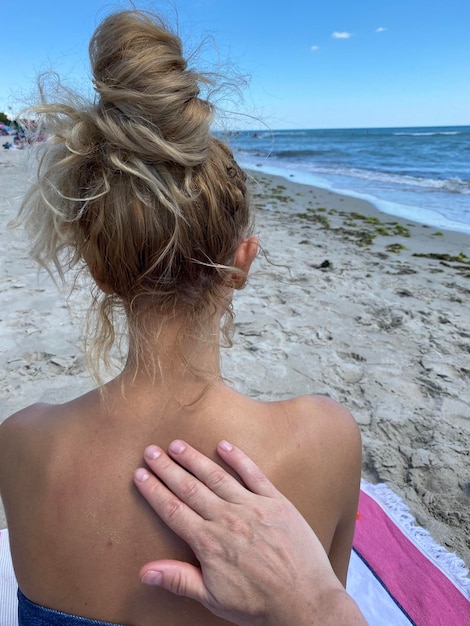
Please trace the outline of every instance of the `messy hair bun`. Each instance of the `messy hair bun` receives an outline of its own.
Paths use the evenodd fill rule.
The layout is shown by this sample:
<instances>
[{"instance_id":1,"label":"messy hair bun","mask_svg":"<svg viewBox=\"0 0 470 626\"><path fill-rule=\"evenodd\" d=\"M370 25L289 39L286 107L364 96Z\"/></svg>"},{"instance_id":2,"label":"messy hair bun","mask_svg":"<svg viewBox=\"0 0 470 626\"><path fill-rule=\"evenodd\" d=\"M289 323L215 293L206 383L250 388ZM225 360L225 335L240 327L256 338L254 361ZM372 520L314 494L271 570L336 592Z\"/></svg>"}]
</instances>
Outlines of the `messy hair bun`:
<instances>
[{"instance_id":1,"label":"messy hair bun","mask_svg":"<svg viewBox=\"0 0 470 626\"><path fill-rule=\"evenodd\" d=\"M212 120L212 106L206 101L199 99L199 83L206 80L203 76L187 68L180 39L145 13L131 12L111 15L98 27L91 40L89 48L95 88L99 96L99 116L97 120L99 129L110 142L125 148L137 145L140 158L150 158L153 163L171 161L182 166L192 166L200 164L207 155L209 143L209 127Z\"/></svg>"},{"instance_id":2,"label":"messy hair bun","mask_svg":"<svg viewBox=\"0 0 470 626\"><path fill-rule=\"evenodd\" d=\"M222 304L224 287L235 270L232 266L237 245L249 227L249 214L244 174L234 160L229 148L210 133L213 106L200 96L199 85L207 79L189 68L182 54L181 41L155 16L138 11L124 11L109 16L98 27L90 42L90 55L96 96L93 103L69 92L51 104L42 88L42 102L35 112L41 116L49 137L42 150L37 183L31 188L21 208L21 215L32 239L32 255L44 265L54 264L61 274L65 258L66 267L87 267L102 290L95 294L94 305L99 314L92 343L101 356L106 355L114 339L113 315L116 309L124 308L135 344L141 339L143 313L156 309L160 319L173 314L185 315L189 323L201 318L202 313Z\"/></svg>"}]
</instances>

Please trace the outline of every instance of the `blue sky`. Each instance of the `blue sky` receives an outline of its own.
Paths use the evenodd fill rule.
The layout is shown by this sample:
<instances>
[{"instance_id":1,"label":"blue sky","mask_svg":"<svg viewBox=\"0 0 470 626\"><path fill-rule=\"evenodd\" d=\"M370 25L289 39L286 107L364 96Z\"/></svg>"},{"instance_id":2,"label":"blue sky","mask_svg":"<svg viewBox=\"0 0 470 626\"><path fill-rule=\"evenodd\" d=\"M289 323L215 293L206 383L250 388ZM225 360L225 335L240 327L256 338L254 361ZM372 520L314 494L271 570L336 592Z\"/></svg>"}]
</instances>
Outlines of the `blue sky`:
<instances>
[{"instance_id":1,"label":"blue sky","mask_svg":"<svg viewBox=\"0 0 470 626\"><path fill-rule=\"evenodd\" d=\"M250 87L245 93L244 110L272 128L324 128L470 124L470 2L466 0L288 0L284 2L269 0L174 0L183 39L194 45L207 35L213 35L222 58L228 58L239 71L251 77ZM114 8L130 6L125 3L107 4L98 0L59 3L55 0L23 0L20 11L4 12L0 50L1 69L0 86L0 110L16 106L30 92L37 72L53 68L77 85L88 85L87 44L94 29L104 15ZM175 12L170 2L140 3L136 0L136 6L157 10L163 6L166 13L174 18ZM260 121L240 118L234 125L260 128Z\"/></svg>"}]
</instances>

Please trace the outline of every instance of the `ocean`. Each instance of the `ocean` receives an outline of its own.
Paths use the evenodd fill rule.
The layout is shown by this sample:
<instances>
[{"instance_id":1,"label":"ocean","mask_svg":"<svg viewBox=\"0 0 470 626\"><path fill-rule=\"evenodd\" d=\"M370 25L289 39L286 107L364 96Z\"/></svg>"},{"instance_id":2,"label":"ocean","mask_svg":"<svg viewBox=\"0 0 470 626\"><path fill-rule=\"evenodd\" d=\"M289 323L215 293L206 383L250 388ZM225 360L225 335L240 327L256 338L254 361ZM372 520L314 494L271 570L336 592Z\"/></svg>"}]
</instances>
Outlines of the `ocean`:
<instances>
[{"instance_id":1,"label":"ocean","mask_svg":"<svg viewBox=\"0 0 470 626\"><path fill-rule=\"evenodd\" d=\"M454 127L388 128L321 130L275 130L243 131L230 135L229 142L241 167L283 176L299 182L313 185L371 201L380 211L438 228L470 233L470 126Z\"/></svg>"}]
</instances>

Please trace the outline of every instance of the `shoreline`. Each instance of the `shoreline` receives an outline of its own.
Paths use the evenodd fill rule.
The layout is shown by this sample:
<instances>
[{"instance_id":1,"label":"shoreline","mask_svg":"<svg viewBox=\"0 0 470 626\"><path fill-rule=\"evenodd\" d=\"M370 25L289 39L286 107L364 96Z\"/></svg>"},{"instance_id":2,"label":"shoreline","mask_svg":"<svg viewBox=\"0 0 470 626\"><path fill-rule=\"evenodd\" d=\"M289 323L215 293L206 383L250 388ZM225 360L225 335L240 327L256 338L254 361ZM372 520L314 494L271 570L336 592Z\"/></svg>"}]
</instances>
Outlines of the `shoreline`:
<instances>
[{"instance_id":1,"label":"shoreline","mask_svg":"<svg viewBox=\"0 0 470 626\"><path fill-rule=\"evenodd\" d=\"M470 236L449 230L437 236L434 229L382 213L366 201L255 171L252 183L256 229L268 261L260 255L246 288L235 296L235 333L233 349L221 351L225 375L241 392L262 400L275 400L307 393L326 394L345 405L357 419L363 435L363 477L372 482L384 482L408 504L418 524L428 529L435 540L470 563L470 478L468 455L470 440L470 401L469 378L470 328L467 303L470 292L470 266L464 254L470 255ZM83 365L79 310L87 299L74 294L67 300L44 272L39 273L28 257L22 232L4 229L0 234L0 302L2 306L0 342L1 382L0 421L18 409L37 401L61 403L96 386ZM13 218L31 172L17 153L0 152L1 212L4 225ZM0 508L0 527L5 524Z\"/></svg>"},{"instance_id":2,"label":"shoreline","mask_svg":"<svg viewBox=\"0 0 470 626\"><path fill-rule=\"evenodd\" d=\"M380 208L380 204L394 204L386 200L347 190L338 191L327 186L323 186L312 183L297 180L293 174L277 174L266 172L261 168L257 169L250 167L244 169L254 181L263 178L276 180L276 187L281 188L287 184L312 189L315 197L327 201L336 198L340 202L346 201L348 205L355 203L367 217L375 217L381 222L397 222L401 224L407 224L417 229L429 229L429 234L438 233L442 236L446 233L451 233L462 245L468 247L470 240L470 233L462 230L431 225L385 211ZM345 212L354 213L347 206ZM316 208L310 204L307 208ZM285 198L281 198L281 202L285 202ZM318 206L322 202L316 202ZM413 234L418 234L417 230Z\"/></svg>"},{"instance_id":3,"label":"shoreline","mask_svg":"<svg viewBox=\"0 0 470 626\"><path fill-rule=\"evenodd\" d=\"M331 180L323 179L323 184L315 178L322 178L300 171L269 167L260 163L257 167L249 165L243 169L255 176L263 176L278 178L304 186L311 187L321 192L331 193L344 198L365 203L373 207L373 209L383 216L387 216L390 220L394 219L402 221L408 221L420 226L438 231L455 232L470 237L470 224L450 220L446 215L440 217L456 227L432 224L432 222L420 221L409 216L407 211L415 210L422 213L423 207L408 204L363 192L347 189L335 189ZM427 215L434 215L435 211L429 211ZM388 212L385 207L391 207Z\"/></svg>"}]
</instances>

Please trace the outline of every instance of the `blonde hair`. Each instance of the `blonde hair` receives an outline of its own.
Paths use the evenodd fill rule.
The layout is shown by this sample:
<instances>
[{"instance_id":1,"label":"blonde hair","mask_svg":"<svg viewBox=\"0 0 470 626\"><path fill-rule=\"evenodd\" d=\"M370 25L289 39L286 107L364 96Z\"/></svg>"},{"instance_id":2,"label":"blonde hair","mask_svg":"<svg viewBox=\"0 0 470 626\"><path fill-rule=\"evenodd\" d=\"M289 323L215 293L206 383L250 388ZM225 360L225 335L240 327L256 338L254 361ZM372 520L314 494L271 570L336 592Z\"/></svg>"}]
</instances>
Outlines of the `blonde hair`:
<instances>
[{"instance_id":1,"label":"blonde hair","mask_svg":"<svg viewBox=\"0 0 470 626\"><path fill-rule=\"evenodd\" d=\"M98 314L93 333L94 355L106 359L115 337L113 318L116 309L125 309L134 341L144 340L144 329L135 320L143 319L142 312L154 311L160 319L177 314L194 324L206 311L223 304L223 289L236 269L232 266L237 246L250 224L245 175L235 161L229 148L210 133L213 105L200 97L200 85L208 79L187 67L180 40L154 15L134 10L115 13L104 19L93 35L89 48L96 96L93 103L67 90L60 102L48 103L43 88L41 106L34 107L49 135L40 159L37 181L26 196L19 215L31 236L33 257L44 266L55 265L62 276L64 267L83 267L83 261L103 291L95 291L94 304Z\"/></svg>"}]
</instances>

